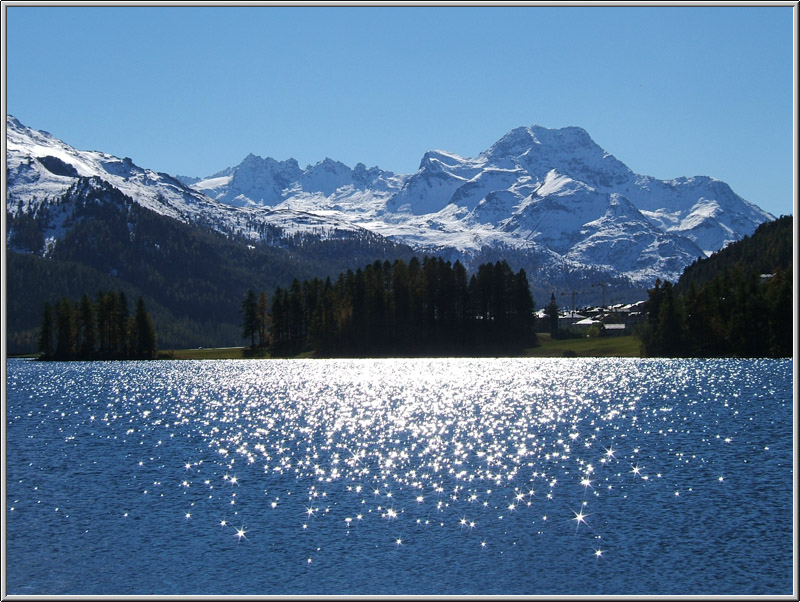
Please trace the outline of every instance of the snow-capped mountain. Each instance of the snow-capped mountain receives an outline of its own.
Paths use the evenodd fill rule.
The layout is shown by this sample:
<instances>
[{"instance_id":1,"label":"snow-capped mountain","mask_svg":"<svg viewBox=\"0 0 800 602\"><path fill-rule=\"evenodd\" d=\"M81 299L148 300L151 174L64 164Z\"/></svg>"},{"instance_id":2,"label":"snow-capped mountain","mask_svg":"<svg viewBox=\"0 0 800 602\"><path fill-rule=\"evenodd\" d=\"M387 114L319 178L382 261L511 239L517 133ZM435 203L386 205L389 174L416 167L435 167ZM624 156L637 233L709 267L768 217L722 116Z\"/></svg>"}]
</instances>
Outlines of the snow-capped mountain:
<instances>
[{"instance_id":1,"label":"snow-capped mountain","mask_svg":"<svg viewBox=\"0 0 800 602\"><path fill-rule=\"evenodd\" d=\"M137 167L132 161L92 151L79 151L50 135L27 128L12 117L7 117L7 209L11 214L31 212L39 205L60 199L81 177L98 177L149 209L185 222L204 224L220 231L269 244L284 235L300 232L322 237L345 233L372 233L423 251L441 253L470 265L471 259L493 249L511 251L545 276L560 271L596 270L648 287L657 277L675 280L689 263L753 232L758 225L774 217L736 195L725 183L703 176L664 181L636 174L600 147L580 128L550 129L538 126L516 128L474 159L443 151L426 152L416 173L403 176L359 163L354 169L329 158L302 169L294 159L283 161L248 155L242 163L203 179L177 178ZM57 227L47 234L57 239Z\"/></svg>"},{"instance_id":2,"label":"snow-capped mountain","mask_svg":"<svg viewBox=\"0 0 800 602\"><path fill-rule=\"evenodd\" d=\"M405 176L372 169L374 176L367 182L354 176L363 165L352 170L328 159L303 171L292 161L281 162L250 156L240 165L193 185L195 190L211 193L217 200L251 206L270 206L340 217L365 228L423 250L451 249L468 256L486 247L501 246L530 252L572 266L589 265L624 275L638 282L652 282L656 277L676 279L687 264L753 232L759 224L774 217L736 195L725 183L703 176L664 181L634 173L619 160L599 147L581 127L555 129L536 126L515 128L476 158L464 158L446 151L427 151L416 173ZM325 167L325 187L316 180Z\"/></svg>"},{"instance_id":3,"label":"snow-capped mountain","mask_svg":"<svg viewBox=\"0 0 800 602\"><path fill-rule=\"evenodd\" d=\"M369 191L381 193L398 189L403 180L390 172L382 171L376 167L369 169L359 162L353 170L340 162L327 158L315 165L301 169L296 160L277 161L271 158L263 158L250 154L237 167L229 168L200 181L190 182L194 189L222 202L235 206L274 206L287 198L310 194L329 198L342 189L338 196L352 195L356 191Z\"/></svg>"},{"instance_id":4,"label":"snow-capped mountain","mask_svg":"<svg viewBox=\"0 0 800 602\"><path fill-rule=\"evenodd\" d=\"M176 219L183 219L187 216L200 217L209 211L208 199L185 186L170 176L136 166L130 158L121 159L104 153L93 151L78 151L46 132L32 130L8 115L6 133L7 210L13 214L19 211L25 212L39 204L62 197L79 178L99 177L147 208Z\"/></svg>"},{"instance_id":5,"label":"snow-capped mountain","mask_svg":"<svg viewBox=\"0 0 800 602\"><path fill-rule=\"evenodd\" d=\"M284 208L259 206L237 207L225 202L219 202L202 191L202 186L208 186L208 178L199 184L200 190L190 188L177 178L135 165L130 158L120 159L102 152L77 150L46 132L32 130L11 116L7 116L6 140L7 210L11 215L35 213L43 206L55 204L71 193L82 179L91 178L109 184L140 205L162 215L187 223L201 224L222 232L240 235L254 242L273 242L277 237L308 233L324 238L362 229L346 220ZM54 221L44 234L48 247L63 234L63 227ZM228 184L236 179L230 176ZM242 169L228 170L237 173ZM220 175L219 180L229 176Z\"/></svg>"},{"instance_id":6,"label":"snow-capped mountain","mask_svg":"<svg viewBox=\"0 0 800 602\"><path fill-rule=\"evenodd\" d=\"M621 162L598 146L582 128L549 129L533 125L512 130L475 159L465 159L451 153L431 152L425 155L418 171L408 179L403 188L388 204L391 209L416 215L440 212L450 205L456 206L467 223L492 224L507 232L540 242L567 257L587 248L587 235L602 217L606 228L624 219L628 224L641 223L643 232L651 232L652 244L665 245L670 241L687 251L696 252L673 238L655 239L658 232L687 239L709 254L753 231L758 224L775 218L739 197L724 183L709 177L681 178L667 182L635 174ZM664 248L663 256L681 254Z\"/></svg>"}]
</instances>

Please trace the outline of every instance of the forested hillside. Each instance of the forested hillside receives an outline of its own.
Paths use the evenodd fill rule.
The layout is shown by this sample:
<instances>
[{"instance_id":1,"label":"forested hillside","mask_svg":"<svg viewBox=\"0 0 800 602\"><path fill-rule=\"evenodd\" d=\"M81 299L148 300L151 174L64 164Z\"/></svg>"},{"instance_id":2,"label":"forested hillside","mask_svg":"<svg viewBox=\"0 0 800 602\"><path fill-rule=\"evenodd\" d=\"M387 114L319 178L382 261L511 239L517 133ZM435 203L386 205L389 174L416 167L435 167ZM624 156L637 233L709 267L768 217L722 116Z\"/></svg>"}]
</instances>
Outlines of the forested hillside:
<instances>
[{"instance_id":1,"label":"forested hillside","mask_svg":"<svg viewBox=\"0 0 800 602\"><path fill-rule=\"evenodd\" d=\"M252 245L245 240L172 220L140 206L111 187L89 191L81 198L49 206L45 211L14 217L7 214L10 236L6 266L7 298L7 349L10 354L35 352L43 303L55 304L62 296L74 299L87 292L122 290L131 300L143 296L155 323L161 348L241 345L239 305L249 287L272 291L279 286L288 287L293 279L333 276L351 265L414 255L408 247L398 245L365 231L361 236L352 233L324 240L300 235L283 239L280 246ZM67 233L42 256L37 252L43 249L42 223L63 218ZM59 213L68 211L66 220Z\"/></svg>"},{"instance_id":2,"label":"forested hillside","mask_svg":"<svg viewBox=\"0 0 800 602\"><path fill-rule=\"evenodd\" d=\"M752 236L732 244L708 258L697 261L687 268L677 284L658 281L650 291L647 304L648 320L640 332L644 354L651 356L684 356L787 357L793 354L793 299L792 266L793 221L791 216L784 216L772 222L761 225Z\"/></svg>"},{"instance_id":3,"label":"forested hillside","mask_svg":"<svg viewBox=\"0 0 800 602\"><path fill-rule=\"evenodd\" d=\"M791 268L793 257L793 216L783 216L775 220L761 224L751 236L746 236L741 240L729 245L707 258L700 258L685 268L681 277L675 285L676 293L685 295L693 283L696 288L702 288L722 272L738 267L745 274L755 273L764 274L772 273L777 269L785 270Z\"/></svg>"}]
</instances>

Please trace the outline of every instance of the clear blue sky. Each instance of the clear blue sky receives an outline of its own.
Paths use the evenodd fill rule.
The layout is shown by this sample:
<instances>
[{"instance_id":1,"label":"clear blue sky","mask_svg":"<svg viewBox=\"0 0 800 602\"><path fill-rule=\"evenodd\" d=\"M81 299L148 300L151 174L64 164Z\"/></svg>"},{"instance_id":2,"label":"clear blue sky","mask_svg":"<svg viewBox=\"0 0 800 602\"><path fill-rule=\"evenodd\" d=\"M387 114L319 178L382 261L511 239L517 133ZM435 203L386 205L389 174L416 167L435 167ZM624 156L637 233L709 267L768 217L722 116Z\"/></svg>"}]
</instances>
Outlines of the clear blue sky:
<instances>
[{"instance_id":1,"label":"clear blue sky","mask_svg":"<svg viewBox=\"0 0 800 602\"><path fill-rule=\"evenodd\" d=\"M776 215L793 213L793 33L794 7L777 7L412 7L36 7L6 6L7 111L34 129L45 129L75 147L131 157L138 165L173 174L205 176L240 162L249 152L282 160L293 157L303 166L330 157L352 166L359 162L401 173L414 173L425 150L444 149L472 158L516 126L536 124L552 128L576 125L585 128L597 143L636 172L664 179L707 174L727 182L739 195Z\"/></svg>"}]
</instances>

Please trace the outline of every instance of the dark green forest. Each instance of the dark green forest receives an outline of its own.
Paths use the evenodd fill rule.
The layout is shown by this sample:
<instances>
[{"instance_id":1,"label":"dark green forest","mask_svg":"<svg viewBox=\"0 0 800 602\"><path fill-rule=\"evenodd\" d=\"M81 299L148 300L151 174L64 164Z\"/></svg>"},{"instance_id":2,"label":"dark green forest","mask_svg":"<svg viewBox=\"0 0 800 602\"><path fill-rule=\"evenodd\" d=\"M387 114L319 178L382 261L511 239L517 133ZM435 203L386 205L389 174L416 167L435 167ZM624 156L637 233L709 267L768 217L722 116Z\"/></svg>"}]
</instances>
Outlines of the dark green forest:
<instances>
[{"instance_id":1,"label":"dark green forest","mask_svg":"<svg viewBox=\"0 0 800 602\"><path fill-rule=\"evenodd\" d=\"M507 249L508 257L479 254L481 267L469 278L464 265L430 257L415 258L413 250L368 232L327 232L324 241L316 236L288 235L275 226L261 225L268 244L254 243L243 236L254 224L240 223L229 232L218 232L197 221L185 223L148 210L101 180L82 177L62 199L36 207L33 213L7 213L8 241L5 269L7 314L6 337L8 354L33 353L39 344L42 305L49 303L53 312L63 298L79 299L85 291L115 291L129 299L144 299L162 348L219 347L241 345L242 300L250 291L264 291L270 326L245 337L254 349L269 347L279 353L313 349L321 355L379 355L511 353L529 343L520 308L526 305L518 280L527 279L524 270L513 273L508 263L537 274L538 264ZM688 266L677 283L659 282L649 293L649 318L640 332L643 354L674 356L784 356L792 353L792 216L761 225L754 234ZM612 282L590 271L581 277L566 273L564 282L532 282L526 291L549 298L553 289L587 293L602 279L614 290L616 301L637 293L628 282ZM44 233L62 227L66 235L54 242L46 242Z\"/></svg>"},{"instance_id":2,"label":"dark green forest","mask_svg":"<svg viewBox=\"0 0 800 602\"><path fill-rule=\"evenodd\" d=\"M778 269L791 271L793 259L793 216L782 216L775 220L761 224L752 235L746 236L740 240L725 247L706 258L700 258L685 268L681 277L675 285L676 291L679 295L685 295L692 284L699 289L709 283L722 272L738 268L744 274L769 274Z\"/></svg>"},{"instance_id":3,"label":"dark green forest","mask_svg":"<svg viewBox=\"0 0 800 602\"><path fill-rule=\"evenodd\" d=\"M466 355L500 355L515 354L536 343L533 319L534 303L525 271L514 272L505 261L484 264L469 278L463 264L432 257L413 258L407 263L402 260L375 262L355 271L349 270L340 274L335 282L330 279L293 280L289 287L276 289L268 308L265 292L249 291L242 304L242 333L253 349L269 347L273 354L295 354L308 349L321 357Z\"/></svg>"},{"instance_id":4,"label":"dark green forest","mask_svg":"<svg viewBox=\"0 0 800 602\"><path fill-rule=\"evenodd\" d=\"M763 224L752 235L734 243L707 258L698 260L686 268L677 284L658 281L649 292L646 308L648 318L640 331L643 354L647 356L686 357L791 357L793 352L792 216L784 216L774 221Z\"/></svg>"},{"instance_id":5,"label":"dark green forest","mask_svg":"<svg viewBox=\"0 0 800 602\"><path fill-rule=\"evenodd\" d=\"M283 236L273 231L275 245L251 244L236 232L220 233L198 225L185 224L143 208L117 190L100 181L78 186L62 202L41 207L36 214L6 215L10 235L5 268L7 291L7 351L11 354L36 352L42 307L48 301L53 308L62 297L77 299L86 291L109 290L123 291L130 300L143 296L158 332L161 348L232 346L240 343L239 304L249 287L272 291L279 286L288 286L294 278L334 275L351 266L378 260L413 257L411 249L367 232L334 234L325 240L301 235ZM45 224L52 223L59 212L70 215L65 224L68 233L43 254Z\"/></svg>"},{"instance_id":6,"label":"dark green forest","mask_svg":"<svg viewBox=\"0 0 800 602\"><path fill-rule=\"evenodd\" d=\"M39 359L50 360L142 359L154 359L157 352L157 337L151 316L147 311L144 301L140 296L135 307L135 312L131 314L125 293L113 291L105 293L99 290L94 303L85 292L76 304L63 296L53 308L47 301L43 309L38 341Z\"/></svg>"}]
</instances>

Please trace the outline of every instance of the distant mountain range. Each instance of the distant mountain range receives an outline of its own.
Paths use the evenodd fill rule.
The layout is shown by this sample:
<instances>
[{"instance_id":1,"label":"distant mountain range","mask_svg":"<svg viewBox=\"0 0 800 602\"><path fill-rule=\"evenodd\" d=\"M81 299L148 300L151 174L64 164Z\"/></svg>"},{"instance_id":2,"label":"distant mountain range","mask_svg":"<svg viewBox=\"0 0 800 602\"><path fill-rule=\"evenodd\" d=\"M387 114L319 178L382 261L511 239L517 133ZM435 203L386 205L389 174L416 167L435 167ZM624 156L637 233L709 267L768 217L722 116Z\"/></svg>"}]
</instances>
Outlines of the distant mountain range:
<instances>
[{"instance_id":1,"label":"distant mountain range","mask_svg":"<svg viewBox=\"0 0 800 602\"><path fill-rule=\"evenodd\" d=\"M204 178L175 177L137 166L130 158L119 158L99 151L80 151L46 132L33 130L7 115L7 243L9 250L49 257L85 217L86 198L114 197L174 221L217 234L245 248L291 249L296 256L313 241L358 241L358 258L366 248L435 254L475 269L480 262L507 259L513 268L527 270L538 306L549 301L549 290L586 290L600 281L617 287L617 297L643 297L656 278L676 280L688 264L748 235L774 216L736 195L725 182L702 176L664 181L635 173L597 145L581 127L552 129L536 126L515 128L476 158L464 158L446 151L428 151L414 174L400 175L360 163L352 168L330 158L302 169L294 158L284 161L248 155L241 163ZM134 237L134 224L128 224L128 235Z\"/></svg>"},{"instance_id":2,"label":"distant mountain range","mask_svg":"<svg viewBox=\"0 0 800 602\"><path fill-rule=\"evenodd\" d=\"M508 247L540 256L547 262L597 268L620 274L638 283L651 284L656 277L676 279L687 264L753 232L758 225L775 217L737 196L726 183L704 176L664 181L636 174L596 144L583 129L573 127L554 130L536 126L516 128L475 159L466 159L452 153L432 150L424 155L416 174L400 175L359 164L353 169L330 158L302 170L294 159L281 162L249 155L241 164L190 184L193 189L224 203L240 207L269 207L339 219L426 251L454 250L466 257L488 247Z\"/></svg>"}]
</instances>

